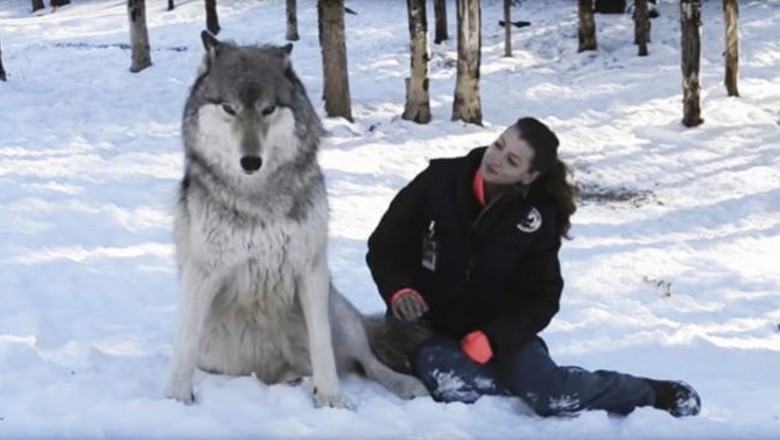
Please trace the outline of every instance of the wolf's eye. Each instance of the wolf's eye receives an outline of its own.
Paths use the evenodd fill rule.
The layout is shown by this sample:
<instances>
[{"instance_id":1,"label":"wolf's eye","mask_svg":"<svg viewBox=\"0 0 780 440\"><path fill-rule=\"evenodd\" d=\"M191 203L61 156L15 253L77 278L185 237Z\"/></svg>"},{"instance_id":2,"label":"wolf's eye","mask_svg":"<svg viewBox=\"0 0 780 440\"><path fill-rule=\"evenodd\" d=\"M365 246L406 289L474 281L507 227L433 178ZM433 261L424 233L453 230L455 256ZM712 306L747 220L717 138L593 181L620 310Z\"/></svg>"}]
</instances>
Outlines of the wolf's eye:
<instances>
[{"instance_id":1,"label":"wolf's eye","mask_svg":"<svg viewBox=\"0 0 780 440\"><path fill-rule=\"evenodd\" d=\"M261 112L263 116L267 116L273 113L276 109L277 108L276 105L270 105L266 107L261 111Z\"/></svg>"},{"instance_id":2,"label":"wolf's eye","mask_svg":"<svg viewBox=\"0 0 780 440\"><path fill-rule=\"evenodd\" d=\"M222 104L222 109L228 114L232 116L235 116L236 114L235 110L228 104Z\"/></svg>"}]
</instances>

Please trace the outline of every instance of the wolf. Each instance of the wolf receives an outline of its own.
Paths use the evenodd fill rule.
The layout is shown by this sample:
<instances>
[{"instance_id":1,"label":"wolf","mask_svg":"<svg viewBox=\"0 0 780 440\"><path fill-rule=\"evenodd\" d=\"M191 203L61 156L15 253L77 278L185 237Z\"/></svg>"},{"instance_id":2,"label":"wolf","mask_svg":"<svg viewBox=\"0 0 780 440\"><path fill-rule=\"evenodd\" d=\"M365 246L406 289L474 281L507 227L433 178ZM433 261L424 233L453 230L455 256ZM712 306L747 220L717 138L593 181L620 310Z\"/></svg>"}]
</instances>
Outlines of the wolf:
<instances>
[{"instance_id":1,"label":"wolf","mask_svg":"<svg viewBox=\"0 0 780 440\"><path fill-rule=\"evenodd\" d=\"M174 238L180 282L177 325L166 395L186 403L194 403L193 376L196 369L227 375L254 375L266 384L298 381L305 376L312 376L314 406L354 408L341 390L338 374L358 370L404 399L428 394L420 380L389 368L373 354L366 330L369 321L333 287L327 263L328 205L323 175L316 156L324 130L290 61L292 46L242 46L218 39L206 31L200 35L206 52L185 105L182 127L185 167L174 214Z\"/></svg>"}]
</instances>

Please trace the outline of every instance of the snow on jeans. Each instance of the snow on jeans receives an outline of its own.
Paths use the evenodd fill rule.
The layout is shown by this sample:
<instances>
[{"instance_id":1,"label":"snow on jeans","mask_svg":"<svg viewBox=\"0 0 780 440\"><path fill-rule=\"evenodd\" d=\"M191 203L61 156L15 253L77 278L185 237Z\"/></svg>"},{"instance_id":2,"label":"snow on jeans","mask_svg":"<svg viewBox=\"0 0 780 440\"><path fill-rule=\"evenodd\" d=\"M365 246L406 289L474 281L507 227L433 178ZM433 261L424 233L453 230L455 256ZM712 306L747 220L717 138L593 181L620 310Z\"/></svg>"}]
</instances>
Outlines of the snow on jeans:
<instances>
[{"instance_id":1,"label":"snow on jeans","mask_svg":"<svg viewBox=\"0 0 780 440\"><path fill-rule=\"evenodd\" d=\"M437 335L421 346L413 356L412 367L414 374L424 382L435 401L472 403L483 395L518 396L538 414L542 416L565 415L588 409L601 409L618 414L628 414L638 406L652 405L655 399L653 391L647 383L640 378L618 372L602 370L591 372L578 367L557 366L550 356L542 339L538 337L513 352L497 355L487 364L478 364L465 355L457 342Z\"/></svg>"}]
</instances>

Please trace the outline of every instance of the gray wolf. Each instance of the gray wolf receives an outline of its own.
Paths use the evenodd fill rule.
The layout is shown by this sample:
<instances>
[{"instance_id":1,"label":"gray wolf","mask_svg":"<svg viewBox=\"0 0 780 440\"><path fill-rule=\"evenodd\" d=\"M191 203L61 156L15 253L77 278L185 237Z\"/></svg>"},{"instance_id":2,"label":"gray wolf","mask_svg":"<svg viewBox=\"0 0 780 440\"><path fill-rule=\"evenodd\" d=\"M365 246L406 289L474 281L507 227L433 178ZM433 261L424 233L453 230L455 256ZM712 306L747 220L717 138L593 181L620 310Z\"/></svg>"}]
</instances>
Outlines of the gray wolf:
<instances>
[{"instance_id":1,"label":"gray wolf","mask_svg":"<svg viewBox=\"0 0 780 440\"><path fill-rule=\"evenodd\" d=\"M193 375L196 369L227 375L254 375L264 383L294 382L305 376L312 376L314 406L353 407L342 391L337 374L357 370L404 398L428 394L419 379L396 372L378 360L370 348L366 327L368 321L332 286L326 258L328 207L323 175L316 159L323 128L290 61L291 46L242 46L220 41L204 30L201 36L205 49L203 61L186 103L182 128L185 157L185 170L175 211L174 238L180 278L178 320L166 395L186 403L194 402Z\"/></svg>"}]
</instances>

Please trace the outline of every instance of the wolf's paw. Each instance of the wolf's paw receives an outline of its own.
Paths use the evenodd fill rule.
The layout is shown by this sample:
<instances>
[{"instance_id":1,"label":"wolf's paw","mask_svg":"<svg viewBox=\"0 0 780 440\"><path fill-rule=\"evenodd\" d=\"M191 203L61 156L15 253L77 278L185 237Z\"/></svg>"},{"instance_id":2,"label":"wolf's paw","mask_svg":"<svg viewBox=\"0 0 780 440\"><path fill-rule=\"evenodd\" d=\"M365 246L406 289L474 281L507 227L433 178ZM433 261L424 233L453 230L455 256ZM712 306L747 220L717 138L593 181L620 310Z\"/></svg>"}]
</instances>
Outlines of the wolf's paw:
<instances>
[{"instance_id":1,"label":"wolf's paw","mask_svg":"<svg viewBox=\"0 0 780 440\"><path fill-rule=\"evenodd\" d=\"M191 405L195 403L195 397L191 386L183 385L172 382L168 386L165 395L167 398L174 399L178 401L187 405Z\"/></svg>"},{"instance_id":2,"label":"wolf's paw","mask_svg":"<svg viewBox=\"0 0 780 440\"><path fill-rule=\"evenodd\" d=\"M341 393L335 394L326 394L318 392L316 388L313 395L314 405L318 408L329 407L334 408L354 410L355 406L346 396Z\"/></svg>"},{"instance_id":3,"label":"wolf's paw","mask_svg":"<svg viewBox=\"0 0 780 440\"><path fill-rule=\"evenodd\" d=\"M411 399L417 397L428 396L429 392L422 382L418 379L416 377L398 374L398 377L391 381L385 382L385 385L395 394L401 398L406 399Z\"/></svg>"}]
</instances>

